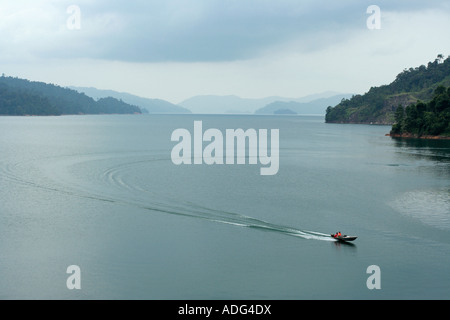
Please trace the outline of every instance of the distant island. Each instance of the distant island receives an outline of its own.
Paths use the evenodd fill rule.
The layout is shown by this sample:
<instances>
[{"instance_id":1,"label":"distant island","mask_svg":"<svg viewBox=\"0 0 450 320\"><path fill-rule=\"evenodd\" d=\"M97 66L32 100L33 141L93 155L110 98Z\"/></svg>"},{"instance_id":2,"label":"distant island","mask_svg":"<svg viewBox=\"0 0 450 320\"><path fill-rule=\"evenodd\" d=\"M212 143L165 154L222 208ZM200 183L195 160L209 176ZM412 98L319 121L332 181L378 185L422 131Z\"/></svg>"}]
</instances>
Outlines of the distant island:
<instances>
[{"instance_id":1,"label":"distant island","mask_svg":"<svg viewBox=\"0 0 450 320\"><path fill-rule=\"evenodd\" d=\"M247 114L270 115L283 114L284 111L289 110L298 114L324 115L328 105L338 103L344 98L350 98L353 94L344 94L331 91L313 94L298 98L293 98L277 96L272 96L261 98L243 98L233 95L222 96L216 95L211 95L195 96L181 102L178 105L188 109L195 114Z\"/></svg>"},{"instance_id":2,"label":"distant island","mask_svg":"<svg viewBox=\"0 0 450 320\"><path fill-rule=\"evenodd\" d=\"M15 77L7 77L3 75L0 78L0 115L19 116L29 115L32 116L48 116L90 114L141 114L142 110L138 106L129 104L117 99L111 97L107 97L96 100L82 93L55 85L41 82L35 82Z\"/></svg>"},{"instance_id":3,"label":"distant island","mask_svg":"<svg viewBox=\"0 0 450 320\"><path fill-rule=\"evenodd\" d=\"M378 87L373 87L363 95L355 95L348 99L344 99L334 107L329 106L326 111L325 122L330 123L378 124L390 125L399 124L393 129L400 134L410 133L420 135L430 132L446 132L441 128L449 118L437 119L446 112L435 114L431 118L432 106L428 105L433 99L445 99L442 95L446 87L450 86L450 56L445 59L441 53L434 61L419 67L407 69L400 73L391 84ZM415 117L412 112L419 109L417 117L426 117L427 128L423 128L419 121L413 125L409 122L404 125L404 121L409 121ZM401 109L396 113L399 107L405 109L405 118L400 118ZM436 90L439 98L435 96Z\"/></svg>"},{"instance_id":4,"label":"distant island","mask_svg":"<svg viewBox=\"0 0 450 320\"><path fill-rule=\"evenodd\" d=\"M261 108L255 111L255 114L286 114L286 111L292 114L309 114L324 115L326 111L326 107L331 104L336 104L345 99L351 97L351 94L338 94L328 97L318 98L308 101L280 101L278 100L268 104Z\"/></svg>"}]
</instances>

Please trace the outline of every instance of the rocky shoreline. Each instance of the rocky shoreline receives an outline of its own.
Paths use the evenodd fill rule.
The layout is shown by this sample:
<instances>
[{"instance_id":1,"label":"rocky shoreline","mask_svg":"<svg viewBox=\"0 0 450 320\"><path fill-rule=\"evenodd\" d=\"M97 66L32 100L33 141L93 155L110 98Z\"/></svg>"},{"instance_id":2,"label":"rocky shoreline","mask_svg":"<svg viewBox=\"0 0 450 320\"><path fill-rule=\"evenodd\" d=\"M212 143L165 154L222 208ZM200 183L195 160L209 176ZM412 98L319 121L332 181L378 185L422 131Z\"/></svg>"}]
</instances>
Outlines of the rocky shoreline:
<instances>
[{"instance_id":1,"label":"rocky shoreline","mask_svg":"<svg viewBox=\"0 0 450 320\"><path fill-rule=\"evenodd\" d=\"M399 138L416 139L420 139L439 140L450 140L450 136L440 136L424 135L420 136L416 134L407 133L397 134L389 133L384 136L389 136L395 138Z\"/></svg>"}]
</instances>

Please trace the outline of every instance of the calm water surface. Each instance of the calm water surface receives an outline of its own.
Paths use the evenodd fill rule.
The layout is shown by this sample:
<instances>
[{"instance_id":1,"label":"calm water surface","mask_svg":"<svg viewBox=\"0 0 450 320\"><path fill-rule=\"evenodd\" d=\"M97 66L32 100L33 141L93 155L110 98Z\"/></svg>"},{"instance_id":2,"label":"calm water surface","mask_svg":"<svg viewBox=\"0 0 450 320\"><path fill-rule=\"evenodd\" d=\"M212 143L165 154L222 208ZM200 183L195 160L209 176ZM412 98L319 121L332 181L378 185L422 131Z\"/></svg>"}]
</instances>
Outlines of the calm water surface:
<instances>
[{"instance_id":1,"label":"calm water surface","mask_svg":"<svg viewBox=\"0 0 450 320\"><path fill-rule=\"evenodd\" d=\"M395 140L384 136L391 128L378 126L323 124L323 117L162 115L137 116L0 117L0 299L397 299L450 299L450 141ZM260 165L208 165L175 166L169 157L175 143L170 140L173 130L183 127L193 132L193 120L203 120L203 129L280 129L280 170L276 176L260 176ZM66 268L77 264L81 270L81 290L68 290ZM367 268L376 264L381 270L381 289L369 290ZM359 237L352 245L339 244L326 235L339 231Z\"/></svg>"}]
</instances>

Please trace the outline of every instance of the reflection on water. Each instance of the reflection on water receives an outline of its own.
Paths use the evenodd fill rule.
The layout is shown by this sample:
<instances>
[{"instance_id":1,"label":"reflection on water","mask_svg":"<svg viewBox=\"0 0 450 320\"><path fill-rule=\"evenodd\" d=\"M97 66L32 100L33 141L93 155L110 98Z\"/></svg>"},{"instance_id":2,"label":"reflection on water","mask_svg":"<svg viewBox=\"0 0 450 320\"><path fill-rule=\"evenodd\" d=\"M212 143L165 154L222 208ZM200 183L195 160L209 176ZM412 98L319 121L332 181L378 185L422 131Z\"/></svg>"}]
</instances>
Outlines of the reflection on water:
<instances>
[{"instance_id":1,"label":"reflection on water","mask_svg":"<svg viewBox=\"0 0 450 320\"><path fill-rule=\"evenodd\" d=\"M332 243L334 244L334 246L339 249L342 247L343 248L348 248L354 250L358 249L357 248L356 244L348 242L336 241Z\"/></svg>"},{"instance_id":2,"label":"reflection on water","mask_svg":"<svg viewBox=\"0 0 450 320\"><path fill-rule=\"evenodd\" d=\"M418 219L424 223L440 229L450 229L450 188L443 189L418 190L407 192L391 202L392 207L405 215Z\"/></svg>"},{"instance_id":3,"label":"reflection on water","mask_svg":"<svg viewBox=\"0 0 450 320\"><path fill-rule=\"evenodd\" d=\"M396 153L409 161L413 161L412 166L416 166L422 168L427 168L427 170L435 176L446 177L450 176L450 140L417 139L410 139L392 138L395 141Z\"/></svg>"},{"instance_id":4,"label":"reflection on water","mask_svg":"<svg viewBox=\"0 0 450 320\"><path fill-rule=\"evenodd\" d=\"M440 178L444 178L444 187L428 188L424 189L419 187L415 190L411 190L403 193L390 203L393 208L403 214L419 220L423 223L437 228L446 230L450 229L450 185L446 179L450 174L450 140L416 139L406 139L392 138L395 141L396 153L410 162L410 167L424 173L429 173Z\"/></svg>"},{"instance_id":5,"label":"reflection on water","mask_svg":"<svg viewBox=\"0 0 450 320\"><path fill-rule=\"evenodd\" d=\"M428 160L450 163L450 140L419 139L410 139L392 138L395 142L395 146L400 149L398 152L412 156L418 158L418 159L425 158Z\"/></svg>"}]
</instances>

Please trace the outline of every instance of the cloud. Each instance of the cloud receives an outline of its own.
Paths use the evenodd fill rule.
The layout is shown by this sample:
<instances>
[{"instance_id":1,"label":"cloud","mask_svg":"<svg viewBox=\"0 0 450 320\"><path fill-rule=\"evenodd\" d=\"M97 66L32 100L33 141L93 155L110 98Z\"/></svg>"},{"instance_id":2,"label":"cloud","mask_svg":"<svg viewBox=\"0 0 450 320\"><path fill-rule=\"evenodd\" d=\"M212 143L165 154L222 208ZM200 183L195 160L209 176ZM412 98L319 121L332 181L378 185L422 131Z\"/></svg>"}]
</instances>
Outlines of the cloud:
<instances>
[{"instance_id":1,"label":"cloud","mask_svg":"<svg viewBox=\"0 0 450 320\"><path fill-rule=\"evenodd\" d=\"M445 40L450 26L450 5L445 1L389 1L376 1L382 12L381 30L367 30L367 7L375 2L363 0L330 1L206 0L123 1L101 0L28 1L22 0L0 1L0 63L5 74L64 85L90 86L128 92L152 98L163 98L175 103L198 94L233 94L245 97L262 97L272 95L297 97L329 90L342 92L363 93L371 87L389 83L405 68L418 66L434 59L438 53L450 55L450 44ZM69 30L66 23L68 18L67 7L75 3L81 9L81 30Z\"/></svg>"},{"instance_id":2,"label":"cloud","mask_svg":"<svg viewBox=\"0 0 450 320\"><path fill-rule=\"evenodd\" d=\"M349 37L354 31L365 27L366 9L372 2L351 0L344 1L252 0L205 0L99 1L75 0L54 1L50 0L34 1L17 0L13 2L4 1L0 3L1 58L12 58L19 59L28 57L47 58L83 58L137 62L199 62L230 61L251 59L290 42L302 42L301 50L319 50ZM383 10L395 11L420 10L425 7L442 7L445 2L441 1L391 1L377 1ZM66 11L69 5L77 5L81 12L81 30L70 30L66 27L70 15Z\"/></svg>"}]
</instances>

